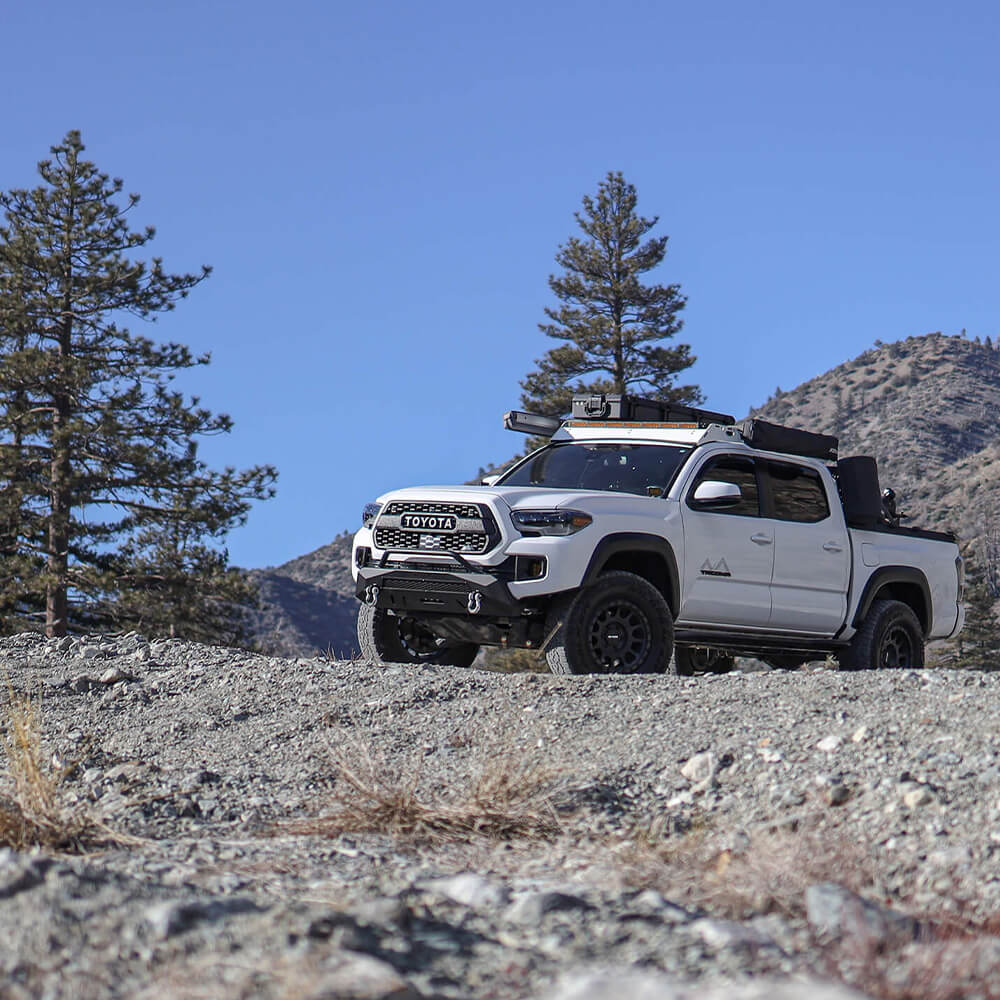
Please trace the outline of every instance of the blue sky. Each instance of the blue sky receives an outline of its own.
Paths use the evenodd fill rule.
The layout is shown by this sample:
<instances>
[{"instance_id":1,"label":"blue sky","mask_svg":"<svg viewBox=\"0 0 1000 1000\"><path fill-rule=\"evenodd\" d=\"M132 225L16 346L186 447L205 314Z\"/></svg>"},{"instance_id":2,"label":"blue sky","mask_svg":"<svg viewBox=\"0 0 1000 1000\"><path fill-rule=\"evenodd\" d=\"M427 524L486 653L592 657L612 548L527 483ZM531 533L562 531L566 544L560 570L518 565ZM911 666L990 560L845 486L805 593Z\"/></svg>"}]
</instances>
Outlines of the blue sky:
<instances>
[{"instance_id":1,"label":"blue sky","mask_svg":"<svg viewBox=\"0 0 1000 1000\"><path fill-rule=\"evenodd\" d=\"M689 373L714 408L742 415L779 386L787 389L883 341L936 330L995 336L1000 330L1000 129L1000 9L995 4L739 2L504 3L173 2L170 6L117 2L13 4L0 5L4 104L0 188L32 185L36 163L71 127L80 129L92 160L144 197L134 219L159 230L151 249L177 272L212 263L216 273L147 333L213 352L213 364L185 381L212 409L233 414L235 431L202 447L212 465L274 463L281 471L277 495L228 538L232 561L245 566L273 565L316 548L357 523L363 503L393 486L462 481L523 445L500 427L500 413L518 405L519 381L552 342L538 332L558 245L575 232L573 214L608 170L621 170L639 190L639 209L672 238L658 281L680 283L689 300L681 336L699 358Z\"/></svg>"}]
</instances>

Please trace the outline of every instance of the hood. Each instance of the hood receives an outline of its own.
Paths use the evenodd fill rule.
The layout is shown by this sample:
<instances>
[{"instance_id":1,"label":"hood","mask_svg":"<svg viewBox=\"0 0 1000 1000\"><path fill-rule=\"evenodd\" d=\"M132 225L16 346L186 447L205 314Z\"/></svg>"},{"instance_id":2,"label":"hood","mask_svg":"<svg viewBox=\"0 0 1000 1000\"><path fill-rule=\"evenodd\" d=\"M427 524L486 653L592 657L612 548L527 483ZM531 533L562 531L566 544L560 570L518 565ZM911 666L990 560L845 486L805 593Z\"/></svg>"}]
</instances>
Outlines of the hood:
<instances>
[{"instance_id":1,"label":"hood","mask_svg":"<svg viewBox=\"0 0 1000 1000\"><path fill-rule=\"evenodd\" d=\"M617 506L623 498L633 501L639 498L632 494L616 494L603 491L547 489L530 487L440 486L406 488L389 492L378 498L378 502L383 504L393 500L437 500L443 502L484 502L499 501L510 508L523 507L542 509L569 507Z\"/></svg>"}]
</instances>

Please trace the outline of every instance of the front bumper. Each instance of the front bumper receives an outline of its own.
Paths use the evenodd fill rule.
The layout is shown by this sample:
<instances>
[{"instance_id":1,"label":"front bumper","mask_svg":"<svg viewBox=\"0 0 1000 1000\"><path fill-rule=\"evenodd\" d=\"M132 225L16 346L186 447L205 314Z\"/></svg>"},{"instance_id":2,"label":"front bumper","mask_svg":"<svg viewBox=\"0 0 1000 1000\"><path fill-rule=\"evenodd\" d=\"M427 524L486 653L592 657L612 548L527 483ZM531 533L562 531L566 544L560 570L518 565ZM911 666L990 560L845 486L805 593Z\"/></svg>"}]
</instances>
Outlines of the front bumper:
<instances>
[{"instance_id":1,"label":"front bumper","mask_svg":"<svg viewBox=\"0 0 1000 1000\"><path fill-rule=\"evenodd\" d=\"M523 602L513 597L505 580L496 574L476 570L434 571L401 568L397 565L382 567L375 564L358 567L356 589L357 597L380 608L400 613L438 614L471 616L478 615L489 618L518 618L528 610Z\"/></svg>"}]
</instances>

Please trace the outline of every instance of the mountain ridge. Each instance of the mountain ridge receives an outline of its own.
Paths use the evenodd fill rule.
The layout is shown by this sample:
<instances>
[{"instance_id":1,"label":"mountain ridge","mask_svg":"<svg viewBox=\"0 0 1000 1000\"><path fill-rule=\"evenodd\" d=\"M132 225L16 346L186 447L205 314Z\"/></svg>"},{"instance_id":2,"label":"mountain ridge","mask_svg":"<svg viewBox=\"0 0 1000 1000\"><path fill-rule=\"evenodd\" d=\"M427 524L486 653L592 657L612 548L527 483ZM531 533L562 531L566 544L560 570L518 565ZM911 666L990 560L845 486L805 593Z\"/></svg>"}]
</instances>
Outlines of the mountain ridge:
<instances>
[{"instance_id":1,"label":"mountain ridge","mask_svg":"<svg viewBox=\"0 0 1000 1000\"><path fill-rule=\"evenodd\" d=\"M888 344L881 344L787 392L778 392L749 415L838 436L841 456L871 453L878 462L882 487L893 487L911 524L932 528L951 528L966 544L990 532L1000 501L1000 345L933 333Z\"/></svg>"}]
</instances>

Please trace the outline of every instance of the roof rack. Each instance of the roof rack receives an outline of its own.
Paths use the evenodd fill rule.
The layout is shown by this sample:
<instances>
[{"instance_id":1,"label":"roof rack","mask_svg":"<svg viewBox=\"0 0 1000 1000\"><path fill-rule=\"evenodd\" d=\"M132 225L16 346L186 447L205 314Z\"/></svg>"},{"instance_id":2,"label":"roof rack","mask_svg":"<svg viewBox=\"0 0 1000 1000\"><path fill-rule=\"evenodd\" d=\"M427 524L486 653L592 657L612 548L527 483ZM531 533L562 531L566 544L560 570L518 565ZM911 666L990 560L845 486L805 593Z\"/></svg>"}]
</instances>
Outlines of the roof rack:
<instances>
[{"instance_id":1,"label":"roof rack","mask_svg":"<svg viewBox=\"0 0 1000 1000\"><path fill-rule=\"evenodd\" d=\"M572 420L626 421L635 422L683 422L695 424L699 427L706 427L712 424L730 426L735 424L735 418L730 415L687 406L678 403L622 394L581 394L574 394L572 406Z\"/></svg>"},{"instance_id":2,"label":"roof rack","mask_svg":"<svg viewBox=\"0 0 1000 1000\"><path fill-rule=\"evenodd\" d=\"M606 424L611 423L633 426L640 424L682 424L703 429L713 426L732 427L737 423L733 416L677 403L623 394L594 394L578 393L573 396L571 420ZM837 437L771 423L756 417L743 422L738 429L741 438L752 448L832 462L837 461L839 444ZM510 411L504 414L504 426L508 429L550 438L564 422L558 418L519 411Z\"/></svg>"}]
</instances>

